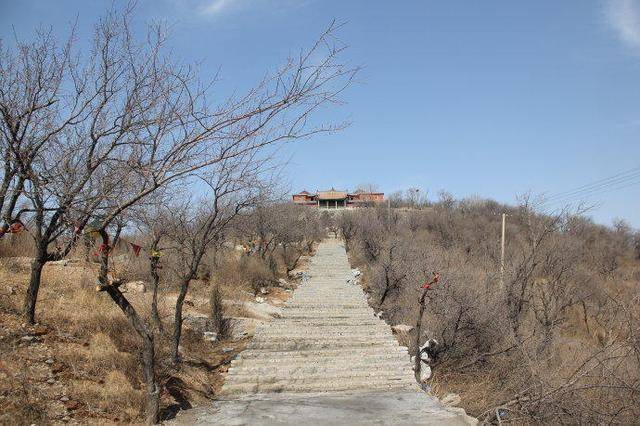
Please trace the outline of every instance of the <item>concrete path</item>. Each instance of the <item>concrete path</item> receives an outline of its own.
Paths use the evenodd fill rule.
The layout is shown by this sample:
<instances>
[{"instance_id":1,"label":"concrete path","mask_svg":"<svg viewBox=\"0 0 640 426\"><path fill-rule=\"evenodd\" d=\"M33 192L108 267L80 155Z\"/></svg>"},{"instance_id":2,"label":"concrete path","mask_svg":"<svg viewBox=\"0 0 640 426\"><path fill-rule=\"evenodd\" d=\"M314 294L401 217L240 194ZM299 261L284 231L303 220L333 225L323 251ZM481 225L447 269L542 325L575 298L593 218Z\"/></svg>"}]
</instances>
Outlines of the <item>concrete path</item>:
<instances>
[{"instance_id":1,"label":"concrete path","mask_svg":"<svg viewBox=\"0 0 640 426\"><path fill-rule=\"evenodd\" d=\"M243 425L282 424L468 424L473 421L460 409L446 408L436 399L421 391L415 380L407 349L398 345L388 325L376 317L366 301L361 287L347 282L353 275L342 243L334 238L321 243L308 269L309 279L296 290L284 309L283 316L259 327L248 347L231 365L220 397L213 406L186 411L176 419L179 423L194 424Z\"/></svg>"}]
</instances>

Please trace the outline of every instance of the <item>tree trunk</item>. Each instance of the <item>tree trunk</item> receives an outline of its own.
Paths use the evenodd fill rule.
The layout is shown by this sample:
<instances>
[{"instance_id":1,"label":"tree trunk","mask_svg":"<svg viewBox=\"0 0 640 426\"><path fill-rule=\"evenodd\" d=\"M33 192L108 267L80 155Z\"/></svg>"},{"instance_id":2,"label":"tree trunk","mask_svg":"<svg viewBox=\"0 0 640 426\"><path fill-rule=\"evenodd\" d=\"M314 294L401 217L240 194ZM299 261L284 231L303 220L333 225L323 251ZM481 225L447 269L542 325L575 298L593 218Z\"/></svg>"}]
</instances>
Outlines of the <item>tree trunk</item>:
<instances>
[{"instance_id":1,"label":"tree trunk","mask_svg":"<svg viewBox=\"0 0 640 426\"><path fill-rule=\"evenodd\" d=\"M110 283L108 277L108 258L109 254L108 249L100 253L100 262L99 283L98 290L107 292L111 298L120 308L125 315L136 332L140 336L143 341L142 358L142 364L147 396L147 402L146 415L148 424L154 424L158 423L159 417L159 389L156 381L155 368L155 346L153 333L148 328L145 323L133 307L118 288L118 283ZM103 244L108 244L108 238L105 232L101 231Z\"/></svg>"},{"instance_id":2,"label":"tree trunk","mask_svg":"<svg viewBox=\"0 0 640 426\"><path fill-rule=\"evenodd\" d=\"M159 259L154 257L151 260L150 266L152 278L152 303L151 308L152 320L156 329L162 332L163 328L162 323L159 315L158 308L158 292L159 282L158 265Z\"/></svg>"},{"instance_id":3,"label":"tree trunk","mask_svg":"<svg viewBox=\"0 0 640 426\"><path fill-rule=\"evenodd\" d=\"M36 256L32 262L31 267L30 279L24 305L24 315L25 319L28 324L35 324L35 313L38 294L41 281L42 270L46 262L47 253L46 252L46 248L42 248L38 246Z\"/></svg>"},{"instance_id":4,"label":"tree trunk","mask_svg":"<svg viewBox=\"0 0 640 426\"><path fill-rule=\"evenodd\" d=\"M174 321L174 328L172 346L172 361L174 365L180 364L179 347L181 337L183 317L182 316L182 308L192 276L192 274L190 274L182 280L180 292L176 301Z\"/></svg>"},{"instance_id":5,"label":"tree trunk","mask_svg":"<svg viewBox=\"0 0 640 426\"><path fill-rule=\"evenodd\" d=\"M160 394L156 379L155 368L155 346L153 333L149 330L133 307L120 291L115 285L108 285L103 288L126 315L130 323L141 338L143 342L142 357L142 362L143 372L147 397L146 412L147 424L158 424L159 416L159 406Z\"/></svg>"}]
</instances>

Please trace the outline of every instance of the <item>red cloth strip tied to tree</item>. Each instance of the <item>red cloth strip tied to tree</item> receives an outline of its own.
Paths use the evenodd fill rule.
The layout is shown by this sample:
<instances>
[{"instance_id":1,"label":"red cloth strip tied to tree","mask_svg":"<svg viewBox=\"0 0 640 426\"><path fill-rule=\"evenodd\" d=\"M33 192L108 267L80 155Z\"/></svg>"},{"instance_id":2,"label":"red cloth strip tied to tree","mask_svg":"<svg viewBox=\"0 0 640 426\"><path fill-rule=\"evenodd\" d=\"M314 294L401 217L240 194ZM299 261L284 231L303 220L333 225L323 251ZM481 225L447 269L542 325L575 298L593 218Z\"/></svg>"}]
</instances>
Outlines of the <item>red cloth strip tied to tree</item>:
<instances>
[{"instance_id":1,"label":"red cloth strip tied to tree","mask_svg":"<svg viewBox=\"0 0 640 426\"><path fill-rule=\"evenodd\" d=\"M129 243L136 257L138 257L140 253L142 247L138 245L133 243Z\"/></svg>"}]
</instances>

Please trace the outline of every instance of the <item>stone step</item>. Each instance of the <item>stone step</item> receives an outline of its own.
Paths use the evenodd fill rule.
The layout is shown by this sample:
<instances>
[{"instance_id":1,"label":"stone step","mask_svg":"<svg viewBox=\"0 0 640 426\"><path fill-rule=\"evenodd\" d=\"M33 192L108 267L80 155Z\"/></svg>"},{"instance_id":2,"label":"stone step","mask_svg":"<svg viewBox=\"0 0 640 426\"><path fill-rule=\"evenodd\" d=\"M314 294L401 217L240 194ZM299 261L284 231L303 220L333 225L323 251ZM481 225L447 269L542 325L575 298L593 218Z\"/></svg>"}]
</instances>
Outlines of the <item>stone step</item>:
<instances>
[{"instance_id":1,"label":"stone step","mask_svg":"<svg viewBox=\"0 0 640 426\"><path fill-rule=\"evenodd\" d=\"M412 372L409 358L403 361L387 359L383 362L379 359L371 359L367 360L354 360L350 362L343 362L337 359L335 363L325 363L321 360L315 362L311 361L294 363L263 364L261 365L250 362L235 364L228 369L228 374L239 375L246 375L250 374L257 375L268 375L276 372L279 374L311 374L319 372L323 372L328 374L340 372L360 371L365 370L369 371L373 370L381 374L386 371L401 372Z\"/></svg>"},{"instance_id":2,"label":"stone step","mask_svg":"<svg viewBox=\"0 0 640 426\"><path fill-rule=\"evenodd\" d=\"M372 368L367 369L303 372L289 371L291 372L275 370L268 374L257 374L249 372L236 372L228 375L225 382L231 385L235 384L257 382L268 383L325 380L329 381L338 380L350 380L358 378L369 378L377 380L383 379L392 380L406 380L415 382L415 378L410 373L406 373L403 369L397 367L395 368L378 369Z\"/></svg>"},{"instance_id":3,"label":"stone step","mask_svg":"<svg viewBox=\"0 0 640 426\"><path fill-rule=\"evenodd\" d=\"M244 359L254 359L258 358L265 362L277 362L294 358L309 359L315 358L318 359L346 358L355 357L353 358L395 356L400 355L408 357L408 351L406 347L396 345L391 346L383 346L364 348L334 348L311 350L283 351L268 351L256 349L248 349L242 352L236 359L232 360L232 363Z\"/></svg>"},{"instance_id":4,"label":"stone step","mask_svg":"<svg viewBox=\"0 0 640 426\"><path fill-rule=\"evenodd\" d=\"M256 330L255 336L287 336L292 338L297 337L309 338L334 336L338 337L342 336L346 337L367 338L373 339L378 337L385 338L392 336L392 332L388 329L384 329L378 326L356 327L351 328L343 326L334 328L330 326L320 327L289 326L276 329L277 328L262 327Z\"/></svg>"},{"instance_id":5,"label":"stone step","mask_svg":"<svg viewBox=\"0 0 640 426\"><path fill-rule=\"evenodd\" d=\"M353 321L338 318L334 318L322 319L324 318L305 320L306 319L283 318L277 318L272 320L264 327L270 327L277 328L289 326L298 326L302 325L310 327L330 327L335 326L339 327L346 326L350 326L354 327L359 326L365 327L366 326L379 326L380 324L387 325L382 321L372 316L370 318L354 325Z\"/></svg>"},{"instance_id":6,"label":"stone step","mask_svg":"<svg viewBox=\"0 0 640 426\"><path fill-rule=\"evenodd\" d=\"M416 391L420 391L413 377L409 378L391 379L384 378L378 379L367 377L360 377L347 380L346 379L333 381L323 380L307 380L285 381L273 383L255 383L225 384L222 389L221 394L226 395L246 393L254 394L259 393L286 392L319 392L342 391L362 389L370 390L377 389L411 389Z\"/></svg>"},{"instance_id":7,"label":"stone step","mask_svg":"<svg viewBox=\"0 0 640 426\"><path fill-rule=\"evenodd\" d=\"M306 350L318 349L341 348L385 348L398 346L397 342L351 342L346 339L342 340L334 340L321 341L317 340L305 340L270 342L253 341L247 348L252 349L279 351Z\"/></svg>"},{"instance_id":8,"label":"stone step","mask_svg":"<svg viewBox=\"0 0 640 426\"><path fill-rule=\"evenodd\" d=\"M407 354L400 356L382 356L358 357L353 357L342 359L337 358L325 360L314 358L283 358L278 360L274 359L246 359L231 363L231 368L260 369L297 369L309 367L324 367L328 370L346 368L344 369L352 368L356 369L374 365L378 368L390 368L394 366L402 366L408 371L412 371L412 365Z\"/></svg>"}]
</instances>

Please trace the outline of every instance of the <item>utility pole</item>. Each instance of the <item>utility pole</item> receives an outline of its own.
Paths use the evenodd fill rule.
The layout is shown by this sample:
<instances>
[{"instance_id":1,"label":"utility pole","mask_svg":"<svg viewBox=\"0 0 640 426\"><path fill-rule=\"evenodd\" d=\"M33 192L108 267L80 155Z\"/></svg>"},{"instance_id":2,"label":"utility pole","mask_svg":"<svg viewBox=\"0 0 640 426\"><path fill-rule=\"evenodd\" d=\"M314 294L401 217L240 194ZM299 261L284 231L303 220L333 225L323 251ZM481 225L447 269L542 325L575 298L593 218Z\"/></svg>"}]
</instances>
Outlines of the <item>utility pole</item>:
<instances>
[{"instance_id":1,"label":"utility pole","mask_svg":"<svg viewBox=\"0 0 640 426\"><path fill-rule=\"evenodd\" d=\"M505 248L505 240L506 218L506 213L502 213L502 221L501 244L501 248L500 271L500 282L501 286L504 286L504 270Z\"/></svg>"}]
</instances>

